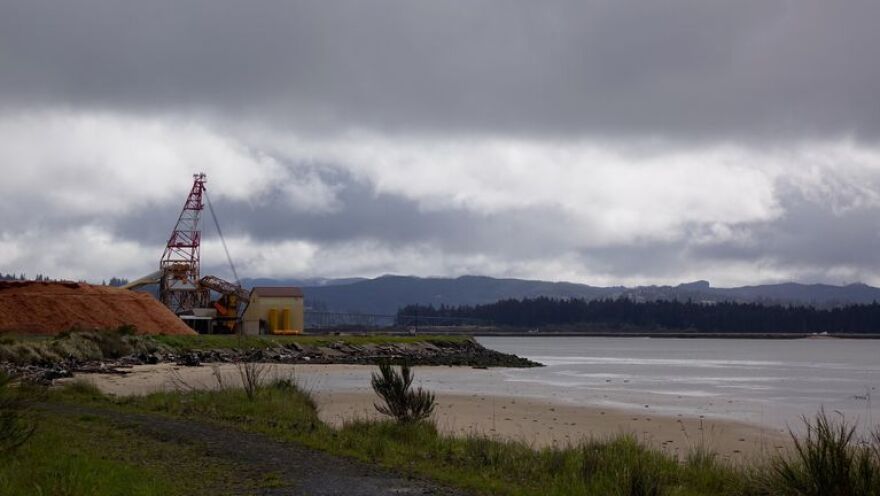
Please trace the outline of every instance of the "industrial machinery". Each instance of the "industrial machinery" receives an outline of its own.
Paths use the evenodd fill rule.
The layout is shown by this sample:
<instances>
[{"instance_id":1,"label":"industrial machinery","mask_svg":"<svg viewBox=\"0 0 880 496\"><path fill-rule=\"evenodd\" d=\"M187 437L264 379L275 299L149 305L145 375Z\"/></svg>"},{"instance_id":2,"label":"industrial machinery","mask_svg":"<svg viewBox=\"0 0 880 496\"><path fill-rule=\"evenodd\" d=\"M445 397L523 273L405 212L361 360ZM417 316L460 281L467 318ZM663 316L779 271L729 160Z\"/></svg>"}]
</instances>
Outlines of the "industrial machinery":
<instances>
[{"instance_id":1,"label":"industrial machinery","mask_svg":"<svg viewBox=\"0 0 880 496\"><path fill-rule=\"evenodd\" d=\"M198 285L200 273L200 251L201 233L199 226L200 214L204 207L203 198L205 191L206 174L194 174L194 182L171 236L168 241L160 263L160 274L159 300L178 315L207 305L208 291Z\"/></svg>"},{"instance_id":2,"label":"industrial machinery","mask_svg":"<svg viewBox=\"0 0 880 496\"><path fill-rule=\"evenodd\" d=\"M194 174L194 182L174 229L166 245L158 271L136 280L122 287L132 289L152 284L159 284L159 300L175 313L201 332L234 332L239 325L241 304L248 301L249 295L239 284L237 275L216 216L207 195L205 173ZM201 234L199 223L202 211L207 203L236 282L229 282L215 276L200 277L200 256ZM211 297L216 294L217 299L211 302ZM198 324L207 320L207 326Z\"/></svg>"},{"instance_id":3,"label":"industrial machinery","mask_svg":"<svg viewBox=\"0 0 880 496\"><path fill-rule=\"evenodd\" d=\"M217 313L216 321L218 325L224 327L231 332L234 331L240 320L239 308L241 303L249 301L249 294L238 284L231 283L215 276L205 276L199 280L198 286L205 290L215 292L221 296L213 302L213 306Z\"/></svg>"}]
</instances>

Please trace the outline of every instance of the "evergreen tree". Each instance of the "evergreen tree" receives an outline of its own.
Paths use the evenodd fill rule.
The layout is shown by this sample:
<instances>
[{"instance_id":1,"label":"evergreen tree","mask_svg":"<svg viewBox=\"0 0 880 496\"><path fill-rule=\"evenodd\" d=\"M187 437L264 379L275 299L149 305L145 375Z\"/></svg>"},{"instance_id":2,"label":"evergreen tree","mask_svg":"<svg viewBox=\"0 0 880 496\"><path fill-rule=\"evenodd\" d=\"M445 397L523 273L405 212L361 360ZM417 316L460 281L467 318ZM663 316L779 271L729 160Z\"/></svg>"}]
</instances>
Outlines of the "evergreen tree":
<instances>
[{"instance_id":1,"label":"evergreen tree","mask_svg":"<svg viewBox=\"0 0 880 496\"><path fill-rule=\"evenodd\" d=\"M538 297L520 300L509 299L486 305L458 306L409 305L398 310L398 322L410 322L414 318L443 325L455 323L456 319L480 319L497 325L524 328L551 326L577 326L608 329L666 330L733 333L742 332L766 333L771 332L811 333L815 332L868 333L880 332L880 307L879 303L850 305L820 310L812 306L803 306L726 302L709 303L672 301L635 302L626 298L593 300Z\"/></svg>"}]
</instances>

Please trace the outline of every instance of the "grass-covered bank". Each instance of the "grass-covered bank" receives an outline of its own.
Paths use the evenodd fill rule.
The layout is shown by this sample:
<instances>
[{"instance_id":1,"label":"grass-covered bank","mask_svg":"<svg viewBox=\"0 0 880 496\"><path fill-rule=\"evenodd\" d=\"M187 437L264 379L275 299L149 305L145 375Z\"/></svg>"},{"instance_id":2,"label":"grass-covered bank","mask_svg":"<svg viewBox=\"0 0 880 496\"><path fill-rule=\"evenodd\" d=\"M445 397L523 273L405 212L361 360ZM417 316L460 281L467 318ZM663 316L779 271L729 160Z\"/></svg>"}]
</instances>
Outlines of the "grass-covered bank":
<instances>
[{"instance_id":1,"label":"grass-covered bank","mask_svg":"<svg viewBox=\"0 0 880 496\"><path fill-rule=\"evenodd\" d=\"M33 436L15 450L0 455L0 494L11 496L51 495L66 496L161 496L201 494L225 495L250 493L277 484L272 474L257 474L244 472L227 460L213 456L198 447L145 435L122 423L109 421L101 416L63 412L43 407L30 409L25 415L36 427ZM0 408L0 424L5 423L10 412ZM188 473L199 477L183 477Z\"/></svg>"},{"instance_id":2,"label":"grass-covered bank","mask_svg":"<svg viewBox=\"0 0 880 496\"><path fill-rule=\"evenodd\" d=\"M68 359L89 360L112 359L127 355L169 352L181 353L195 351L218 350L262 350L293 345L306 346L329 346L339 344L352 346L427 343L437 345L460 344L471 340L466 336L424 335L418 336L360 335L239 336L231 335L136 335L132 329L123 327L118 329L102 331L65 332L56 336L0 335L0 362L25 363L58 362Z\"/></svg>"},{"instance_id":3,"label":"grass-covered bank","mask_svg":"<svg viewBox=\"0 0 880 496\"><path fill-rule=\"evenodd\" d=\"M43 411L37 432L19 451L0 466L0 495L49 495L115 496L128 495L158 496L204 494L233 494L237 490L256 490L262 486L271 486L272 482L266 477L250 479L244 476L228 461L209 456L202 450L170 441L160 441L109 423L99 417L85 415L73 417ZM184 473L198 474L197 478L180 476Z\"/></svg>"},{"instance_id":4,"label":"grass-covered bank","mask_svg":"<svg viewBox=\"0 0 880 496\"><path fill-rule=\"evenodd\" d=\"M527 367L540 365L525 359L485 348L469 337L432 335L412 336L368 335L238 336L226 335L158 336L136 335L133 329L124 327L116 330L101 331L67 332L54 337L0 336L0 371L44 382L60 377L68 377L74 372L106 371L121 366L174 362L186 365L233 362L374 364L387 359L402 359L418 365L446 365Z\"/></svg>"},{"instance_id":5,"label":"grass-covered bank","mask_svg":"<svg viewBox=\"0 0 880 496\"><path fill-rule=\"evenodd\" d=\"M471 338L465 336L431 335L406 336L374 334L368 335L351 335L308 335L286 336L248 336L220 335L198 335L194 336L168 335L151 336L149 338L178 351L185 351L215 349L263 349L284 346L294 343L303 346L327 346L339 343L358 346L372 345L428 343L435 344L464 343Z\"/></svg>"},{"instance_id":6,"label":"grass-covered bank","mask_svg":"<svg viewBox=\"0 0 880 496\"><path fill-rule=\"evenodd\" d=\"M231 428L262 433L276 439L298 442L314 448L394 468L405 473L421 475L482 494L541 495L563 494L600 495L873 495L880 494L880 440L860 445L846 429L840 430L831 423L814 423L810 437L801 440L801 451L788 458L779 458L746 466L729 466L705 451L696 450L682 461L666 453L645 448L631 437L624 436L567 447L536 450L522 443L492 440L484 437L449 437L440 435L430 423L354 422L335 430L319 421L313 400L290 378L276 378L253 390L231 389L161 393L138 398L110 399L93 388L78 386L53 393L56 400L131 411L143 411L201 422L212 421Z\"/></svg>"}]
</instances>

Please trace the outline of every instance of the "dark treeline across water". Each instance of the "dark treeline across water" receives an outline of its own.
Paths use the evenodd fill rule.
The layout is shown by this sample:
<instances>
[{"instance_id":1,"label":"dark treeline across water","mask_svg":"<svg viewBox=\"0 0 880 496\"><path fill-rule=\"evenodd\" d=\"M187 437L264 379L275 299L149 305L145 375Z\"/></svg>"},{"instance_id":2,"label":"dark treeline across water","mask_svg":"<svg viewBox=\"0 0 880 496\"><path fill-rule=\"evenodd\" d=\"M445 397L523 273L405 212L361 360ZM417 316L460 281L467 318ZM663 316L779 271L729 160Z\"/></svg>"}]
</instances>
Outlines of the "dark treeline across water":
<instances>
[{"instance_id":1,"label":"dark treeline across water","mask_svg":"<svg viewBox=\"0 0 880 496\"><path fill-rule=\"evenodd\" d=\"M728 302L706 303L671 301L636 302L626 299L608 299L587 301L583 299L560 299L539 297L535 298L501 300L492 304L455 306L409 305L398 310L398 320L408 322L421 318L442 325L445 318L450 325L470 319L477 319L491 325L527 328L550 326L580 326L648 330L687 330L726 333L776 333L781 332L804 333L822 332L841 333L880 333L880 307L879 303L853 305L829 309L819 309L809 306L791 306Z\"/></svg>"}]
</instances>

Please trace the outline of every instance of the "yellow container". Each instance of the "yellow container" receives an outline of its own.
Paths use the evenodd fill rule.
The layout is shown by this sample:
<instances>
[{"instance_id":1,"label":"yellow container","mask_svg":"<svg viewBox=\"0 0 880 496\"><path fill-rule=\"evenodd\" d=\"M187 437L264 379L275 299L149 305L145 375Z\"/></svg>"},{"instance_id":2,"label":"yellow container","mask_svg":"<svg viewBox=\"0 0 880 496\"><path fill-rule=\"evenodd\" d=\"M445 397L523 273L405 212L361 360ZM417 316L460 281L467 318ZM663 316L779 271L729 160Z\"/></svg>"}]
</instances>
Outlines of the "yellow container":
<instances>
[{"instance_id":1,"label":"yellow container","mask_svg":"<svg viewBox=\"0 0 880 496\"><path fill-rule=\"evenodd\" d=\"M289 308L284 308L281 312L281 323L280 328L284 330L291 330L291 312Z\"/></svg>"},{"instance_id":2,"label":"yellow container","mask_svg":"<svg viewBox=\"0 0 880 496\"><path fill-rule=\"evenodd\" d=\"M268 312L268 324L270 333L275 333L279 328L279 324L278 320L279 316L278 314L278 310L274 308L270 308Z\"/></svg>"}]
</instances>

